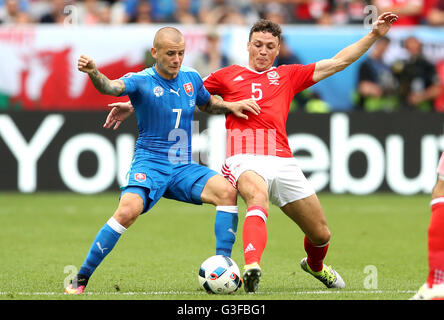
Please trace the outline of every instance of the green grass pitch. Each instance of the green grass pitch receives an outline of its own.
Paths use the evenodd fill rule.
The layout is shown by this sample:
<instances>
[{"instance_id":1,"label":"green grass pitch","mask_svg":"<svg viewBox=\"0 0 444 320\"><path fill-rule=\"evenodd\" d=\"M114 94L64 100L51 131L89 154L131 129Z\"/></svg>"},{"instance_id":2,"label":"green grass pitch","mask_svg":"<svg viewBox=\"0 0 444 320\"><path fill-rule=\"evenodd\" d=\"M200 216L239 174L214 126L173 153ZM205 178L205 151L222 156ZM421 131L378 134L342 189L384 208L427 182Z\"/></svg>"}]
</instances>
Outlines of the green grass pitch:
<instances>
[{"instance_id":1,"label":"green grass pitch","mask_svg":"<svg viewBox=\"0 0 444 320\"><path fill-rule=\"evenodd\" d=\"M348 285L344 290L327 290L321 283L301 270L299 262L305 255L303 247L303 235L299 228L275 206L271 206L268 222L268 243L261 263L263 274L258 294L246 294L243 289L230 296L209 295L199 288L197 277L199 264L214 253L215 243L213 228L215 209L209 205L197 206L163 199L148 213L140 217L120 239L116 246L94 273L83 296L68 296L63 294L65 282L81 264L97 232L113 213L117 205L118 193L108 193L96 195L82 195L71 193L38 193L34 194L0 193L0 300L75 299L102 300L106 299L187 300L253 300L257 299L266 300L405 300L411 297L427 277L427 230L430 214L430 195L404 196L389 194L377 194L366 196L319 194L332 234L329 251L325 263L333 266L342 276ZM232 256L242 270L243 262L241 233L245 210L244 202L239 198L239 230Z\"/></svg>"}]
</instances>

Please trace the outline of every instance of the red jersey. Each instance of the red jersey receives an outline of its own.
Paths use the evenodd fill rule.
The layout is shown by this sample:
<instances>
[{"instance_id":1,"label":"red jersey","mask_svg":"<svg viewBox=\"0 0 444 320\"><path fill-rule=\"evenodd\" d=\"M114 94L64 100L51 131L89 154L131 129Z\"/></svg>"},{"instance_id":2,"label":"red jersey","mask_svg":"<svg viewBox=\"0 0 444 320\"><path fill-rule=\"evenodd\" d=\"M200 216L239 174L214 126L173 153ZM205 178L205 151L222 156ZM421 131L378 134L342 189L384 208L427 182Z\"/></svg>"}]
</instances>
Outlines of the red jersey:
<instances>
[{"instance_id":1,"label":"red jersey","mask_svg":"<svg viewBox=\"0 0 444 320\"><path fill-rule=\"evenodd\" d=\"M204 81L204 85L211 94L221 96L225 101L232 102L252 98L256 101L261 109L261 113L257 116L248 112L248 120L237 117L230 113L226 115L227 143L227 157L239 154L273 155L281 157L293 157L292 153L288 144L286 125L290 104L294 96L315 83L312 79L316 63L305 65L296 64L273 67L266 71L258 72L246 67L234 65L221 69L209 75Z\"/></svg>"}]
</instances>

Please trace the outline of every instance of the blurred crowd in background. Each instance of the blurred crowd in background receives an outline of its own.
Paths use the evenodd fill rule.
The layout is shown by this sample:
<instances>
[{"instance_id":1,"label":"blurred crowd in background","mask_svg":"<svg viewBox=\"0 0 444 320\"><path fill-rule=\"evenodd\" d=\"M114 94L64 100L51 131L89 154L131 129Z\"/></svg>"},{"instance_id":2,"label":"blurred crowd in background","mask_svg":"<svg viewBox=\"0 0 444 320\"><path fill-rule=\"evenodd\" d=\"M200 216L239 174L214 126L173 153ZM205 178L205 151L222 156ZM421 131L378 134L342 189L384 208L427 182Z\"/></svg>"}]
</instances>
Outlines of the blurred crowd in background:
<instances>
[{"instance_id":1,"label":"blurred crowd in background","mask_svg":"<svg viewBox=\"0 0 444 320\"><path fill-rule=\"evenodd\" d=\"M399 15L398 25L444 25L444 0L377 0L371 1L351 0L202 0L0 0L0 22L4 24L37 23L62 23L70 11L67 6L72 5L76 7L78 23L87 25L100 24L144 23L217 24L233 24L248 25L260 18L267 18L283 24L311 23L326 25L351 24L362 23L365 18L366 13L364 9L366 5L374 5L378 8L378 12L391 11Z\"/></svg>"},{"instance_id":2,"label":"blurred crowd in background","mask_svg":"<svg viewBox=\"0 0 444 320\"><path fill-rule=\"evenodd\" d=\"M0 0L0 25L14 25L28 23L57 24L64 23L68 17L76 20L68 22L84 25L111 24L144 24L167 23L216 25L225 24L249 26L260 18L270 19L282 25L289 24L343 25L352 24L362 24L369 12L364 9L368 5L375 5L379 13L389 11L399 14L398 26L444 26L444 0L383 0L367 1L343 0L186 0ZM394 62L391 66L383 62L383 56L390 42L390 38L383 38L375 44L360 65L357 77L356 90L352 93L355 110L378 111L412 110L444 112L444 62L433 63L427 60L422 53L422 45L420 40L413 36L403 41L410 58ZM217 69L232 64L220 49L218 33L209 32L207 36L208 48L195 62L194 67L204 76ZM301 109L310 112L328 112L333 109L312 89L308 89L295 97L291 110ZM276 65L300 62L298 58L283 42ZM148 56L146 67L153 65Z\"/></svg>"},{"instance_id":3,"label":"blurred crowd in background","mask_svg":"<svg viewBox=\"0 0 444 320\"><path fill-rule=\"evenodd\" d=\"M354 99L356 109L368 111L401 111L399 110L433 111L444 112L444 92L443 88L444 78L444 61L439 61L436 65L430 61L423 55L422 44L420 40L413 35L404 40L404 46L410 55L407 59L397 60L391 65L387 65L383 60L384 54L390 43L389 38L382 38L374 45L369 54L360 65L357 86ZM436 71L439 69L441 74Z\"/></svg>"}]
</instances>

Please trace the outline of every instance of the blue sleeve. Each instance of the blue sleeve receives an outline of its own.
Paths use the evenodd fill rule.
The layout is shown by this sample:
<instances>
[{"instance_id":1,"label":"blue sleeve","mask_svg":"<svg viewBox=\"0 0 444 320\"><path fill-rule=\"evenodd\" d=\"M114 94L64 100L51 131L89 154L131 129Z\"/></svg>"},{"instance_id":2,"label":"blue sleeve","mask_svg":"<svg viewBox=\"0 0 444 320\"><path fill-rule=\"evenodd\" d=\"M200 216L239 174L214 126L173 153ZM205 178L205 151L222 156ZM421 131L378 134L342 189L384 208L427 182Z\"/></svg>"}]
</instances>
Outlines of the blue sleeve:
<instances>
[{"instance_id":1,"label":"blue sleeve","mask_svg":"<svg viewBox=\"0 0 444 320\"><path fill-rule=\"evenodd\" d=\"M125 91L119 96L123 96L131 94L137 91L137 82L136 78L135 73L128 73L119 79L124 82L125 86Z\"/></svg>"},{"instance_id":2,"label":"blue sleeve","mask_svg":"<svg viewBox=\"0 0 444 320\"><path fill-rule=\"evenodd\" d=\"M204 88L203 82L199 74L196 73L197 77L196 78L196 85L197 89L196 96L196 105L199 106L205 105L210 99L210 94L205 87Z\"/></svg>"}]
</instances>

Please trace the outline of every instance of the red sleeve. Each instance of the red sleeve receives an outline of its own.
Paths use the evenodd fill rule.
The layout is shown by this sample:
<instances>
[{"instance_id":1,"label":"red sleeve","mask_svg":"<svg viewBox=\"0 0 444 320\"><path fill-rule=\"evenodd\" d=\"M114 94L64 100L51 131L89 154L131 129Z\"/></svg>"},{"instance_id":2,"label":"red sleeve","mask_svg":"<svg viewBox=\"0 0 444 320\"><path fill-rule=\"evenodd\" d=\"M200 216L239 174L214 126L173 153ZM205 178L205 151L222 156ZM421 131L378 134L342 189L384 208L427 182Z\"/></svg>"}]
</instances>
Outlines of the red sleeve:
<instances>
[{"instance_id":1,"label":"red sleeve","mask_svg":"<svg viewBox=\"0 0 444 320\"><path fill-rule=\"evenodd\" d=\"M210 74L210 75L203 79L204 81L204 85L207 90L212 95L222 95L224 83L221 79L223 80L224 76L224 69L220 69Z\"/></svg>"},{"instance_id":2,"label":"red sleeve","mask_svg":"<svg viewBox=\"0 0 444 320\"><path fill-rule=\"evenodd\" d=\"M293 84L293 88L296 93L300 92L313 85L316 83L313 79L314 72L316 63L310 63L312 64L304 65L298 64L290 65L291 69L290 71L291 77Z\"/></svg>"}]
</instances>

